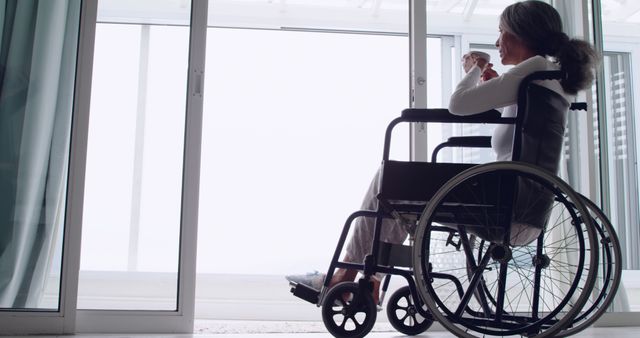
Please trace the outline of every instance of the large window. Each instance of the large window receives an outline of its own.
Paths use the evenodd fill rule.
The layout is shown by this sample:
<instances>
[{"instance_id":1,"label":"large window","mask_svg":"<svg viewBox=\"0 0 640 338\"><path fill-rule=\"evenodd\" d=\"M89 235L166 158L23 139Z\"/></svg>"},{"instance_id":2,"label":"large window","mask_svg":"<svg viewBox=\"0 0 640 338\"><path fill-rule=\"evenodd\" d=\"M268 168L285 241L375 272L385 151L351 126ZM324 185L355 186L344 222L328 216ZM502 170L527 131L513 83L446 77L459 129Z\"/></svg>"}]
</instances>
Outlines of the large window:
<instances>
[{"instance_id":1,"label":"large window","mask_svg":"<svg viewBox=\"0 0 640 338\"><path fill-rule=\"evenodd\" d=\"M640 102L640 73L637 69L640 65L640 49L637 42L640 35L640 3L609 0L602 0L602 29L604 37L603 74L603 101L599 110L599 134L602 175L604 183L602 196L606 199L603 202L620 239L622 248L624 293L618 295L624 300L614 305L614 311L640 311L640 263L639 259L640 233L638 226L640 219L638 198L639 194L638 179L640 172L637 161L640 155L639 151L637 133L640 127L640 121L637 117L638 102Z\"/></svg>"},{"instance_id":2,"label":"large window","mask_svg":"<svg viewBox=\"0 0 640 338\"><path fill-rule=\"evenodd\" d=\"M282 275L326 268L346 217L360 206L361 198L380 161L383 132L388 122L411 104L408 0L366 1L358 4L345 0L323 2L223 1L211 1L207 33L207 70L202 80L204 99L198 254L197 317L243 319L317 319L314 309L290 296ZM82 309L176 310L178 282L185 127L185 109L189 47L189 1L169 4L146 1L130 3L103 0L100 5L97 31L84 217L83 246L78 306ZM597 159L588 151L602 147L609 213L618 230L626 256L625 287L633 291L638 265L638 192L635 138L638 122L632 114L637 98L637 76L631 71L638 57L637 47L624 43L638 31L637 8L622 6L620 2L603 0L605 40L615 42L605 46L606 102L600 102L608 124L589 124L577 116L570 124L564 177L585 193L593 190L595 171L583 171L583 164ZM461 76L460 57L469 50L485 50L496 59L497 16L512 0L491 1L426 2L426 50L421 61L426 63L425 106L446 107L452 89ZM448 135L492 134L487 126L437 126L426 131L428 142L424 155ZM571 36L581 36L580 1L565 1L558 4ZM441 155L444 161L484 162L493 158L491 151L451 150ZM419 127L400 129L394 137L393 158L409 158L410 137ZM258 284L262 292L245 292Z\"/></svg>"},{"instance_id":3,"label":"large window","mask_svg":"<svg viewBox=\"0 0 640 338\"><path fill-rule=\"evenodd\" d=\"M640 249L636 244L640 238L640 230L637 226L640 219L638 211L638 195L637 148L636 144L633 87L630 63L630 53L606 52L603 61L606 89L606 116L607 126L608 169L610 177L610 218L617 228L617 232L621 240L621 244L624 257L623 266L628 270L640 270Z\"/></svg>"},{"instance_id":4,"label":"large window","mask_svg":"<svg viewBox=\"0 0 640 338\"><path fill-rule=\"evenodd\" d=\"M312 309L297 306L283 285L282 275L325 269L346 216L360 206L361 198L380 160L384 128L390 120L411 104L409 92L408 6L406 1L387 1L356 6L344 0L319 5L300 2L214 1L210 7L206 63L199 223L197 313L200 318L262 318L258 311L246 310L240 305L257 297L265 304L286 304L294 317L307 318ZM101 1L101 22L98 26L94 91L91 128L84 245L80 305L87 308L174 309L178 255L176 238L178 229L183 115L184 94L187 33L183 8L175 8L176 14L153 17L153 11L125 11ZM512 0L443 5L427 2L426 81L426 106L446 108L450 93L461 76L460 57L471 49L490 53L500 74L509 68L500 66L495 48L498 15ZM143 285L151 277L163 281L136 300L108 293L110 289L89 289L90 284L98 286L103 272L115 273L132 285ZM569 129L577 135L569 140L566 178L582 187L590 175L572 161L586 152L585 122L575 120ZM611 100L618 103L615 121L620 121L621 110L632 111L629 96L631 53L608 54L606 64L615 84L627 89L624 108L620 97ZM424 154L449 135L492 134L491 126L466 125L462 126L431 125L426 133L428 141ZM491 150L452 150L443 151L440 161L484 162L494 158ZM630 187L637 172L631 159L609 160L623 179L616 186ZM394 157L408 157L409 129L405 128L395 138ZM634 210L617 205L612 217L633 225ZM254 282L270 286L273 291L255 294L228 291L245 289ZM105 163L120 163L108 171L113 180L102 180ZM104 256L106 242L118 248L111 256ZM634 190L627 190L614 200L631 199ZM620 224L625 239L634 229ZM561 12L571 12L575 6L562 3ZM568 21L572 33L583 23ZM616 149L629 148L623 139ZM629 251L636 246L624 242ZM108 299L104 304L91 303Z\"/></svg>"},{"instance_id":5,"label":"large window","mask_svg":"<svg viewBox=\"0 0 640 338\"><path fill-rule=\"evenodd\" d=\"M0 161L2 191L0 251L0 270L12 273L0 275L0 333L20 327L29 332L61 333L82 330L191 330L193 294L181 298L183 289L194 294L195 270L195 224L199 220L196 318L319 320L317 309L290 295L283 274L325 270L346 217L360 206L361 198L380 161L383 132L388 122L407 107L446 107L450 93L461 76L460 56L470 50L494 51L498 17L503 8L516 0L271 1L267 0L129 1L23 0L5 6L3 48L1 119L2 154ZM568 35L589 38L602 26L604 37L601 90L577 97L590 104L591 115L570 114L562 178L600 203L618 231L623 249L624 279L613 311L640 311L640 247L638 186L640 149L637 145L640 62L640 2L615 0L547 0L561 11ZM450 135L492 133L479 126L423 128L419 125L398 129L392 152L393 158L426 158L434 145ZM441 160L482 161L492 159L492 153L450 151ZM82 232L82 263L76 257ZM583 18L593 10L603 17ZM93 25L98 5L97 30ZM75 289L79 286L76 314ZM408 13L417 6L422 13Z\"/></svg>"},{"instance_id":6,"label":"large window","mask_svg":"<svg viewBox=\"0 0 640 338\"><path fill-rule=\"evenodd\" d=\"M151 19L161 20L167 14L149 10L141 17L136 15L134 6L107 0L99 2L96 32L91 111L90 117L83 231L78 303L79 309L176 310L178 305L179 240L180 236L185 126L189 29L189 7L171 8L170 12L179 17L169 25L151 23Z\"/></svg>"},{"instance_id":7,"label":"large window","mask_svg":"<svg viewBox=\"0 0 640 338\"><path fill-rule=\"evenodd\" d=\"M275 311L261 311L236 300L276 297L273 306L295 302L288 292L282 275L326 268L345 217L360 207L360 201L380 161L385 125L410 104L408 90L408 13L406 1L391 1L373 6L340 1L323 4L216 1L211 1L207 46L207 71L203 80L205 103L203 129L198 257L198 317L267 317ZM85 203L82 260L78 304L80 309L175 310L178 266L181 190L188 46L188 6L143 1L132 3L104 0L99 2ZM393 156L408 156L408 127L397 134ZM260 282L268 288L259 294L249 294L245 290Z\"/></svg>"},{"instance_id":8,"label":"large window","mask_svg":"<svg viewBox=\"0 0 640 338\"><path fill-rule=\"evenodd\" d=\"M197 313L198 318L263 319L317 319L314 309L292 297L283 275L326 269L347 216L359 208L363 196L380 162L386 124L409 105L407 36L398 34L364 34L356 32L322 32L306 31L210 28L208 33L207 70L205 85L198 266L199 275ZM394 156L407 158L409 143L408 128L403 128L395 137ZM259 293L245 292L256 284L261 285Z\"/></svg>"},{"instance_id":9,"label":"large window","mask_svg":"<svg viewBox=\"0 0 640 338\"><path fill-rule=\"evenodd\" d=\"M203 161L200 225L200 272L280 275L326 265L344 217L359 206L361 198L380 160L384 128L407 104L407 70L406 37L260 30L209 29L208 75L206 79ZM397 150L400 156L407 152L408 138L399 136Z\"/></svg>"}]
</instances>

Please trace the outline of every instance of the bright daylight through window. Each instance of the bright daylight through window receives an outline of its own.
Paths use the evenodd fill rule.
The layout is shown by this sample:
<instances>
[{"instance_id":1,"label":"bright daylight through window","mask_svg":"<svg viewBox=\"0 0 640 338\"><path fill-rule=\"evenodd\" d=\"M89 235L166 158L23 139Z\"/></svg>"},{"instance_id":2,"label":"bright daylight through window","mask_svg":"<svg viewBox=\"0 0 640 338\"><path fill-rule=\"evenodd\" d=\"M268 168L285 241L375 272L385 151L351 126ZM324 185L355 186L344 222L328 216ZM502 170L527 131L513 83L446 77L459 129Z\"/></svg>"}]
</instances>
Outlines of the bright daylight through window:
<instances>
[{"instance_id":1,"label":"bright daylight through window","mask_svg":"<svg viewBox=\"0 0 640 338\"><path fill-rule=\"evenodd\" d=\"M360 207L361 199L381 159L383 134L388 122L411 104L409 53L409 2L405 0L321 1L210 1L207 36L198 245L198 277L196 317L222 319L318 319L314 310L290 296L283 275L326 269L346 216ZM174 310L176 306L182 171L189 30L189 1L164 2L100 0L97 31L88 160L79 307L86 309ZM630 307L623 305L615 310L640 309L640 281L638 257L638 177L636 137L639 121L632 113L638 100L639 52L637 45L640 7L628 1L602 0L607 90L608 139L601 144L608 149L611 215L624 245L626 262L623 280ZM461 77L460 58L470 49L487 51L499 63L495 48L498 15L512 0L426 0L426 51L423 56L427 73L425 99L429 107L446 106L453 87ZM569 127L565 158L597 149L598 123L581 119ZM487 126L437 127L427 130L430 144L449 136L481 132L491 133ZM598 179L593 172L583 173L579 170L596 167L579 162L579 168L568 168L562 173L587 193L583 183ZM410 127L400 129L393 145L393 157L409 157ZM444 152L442 157L473 161L489 159L493 154ZM562 1L559 10L570 17L580 1ZM568 22L573 35L580 36L582 21ZM248 291L258 282L265 291ZM153 288L145 288L150 280L158 281Z\"/></svg>"}]
</instances>

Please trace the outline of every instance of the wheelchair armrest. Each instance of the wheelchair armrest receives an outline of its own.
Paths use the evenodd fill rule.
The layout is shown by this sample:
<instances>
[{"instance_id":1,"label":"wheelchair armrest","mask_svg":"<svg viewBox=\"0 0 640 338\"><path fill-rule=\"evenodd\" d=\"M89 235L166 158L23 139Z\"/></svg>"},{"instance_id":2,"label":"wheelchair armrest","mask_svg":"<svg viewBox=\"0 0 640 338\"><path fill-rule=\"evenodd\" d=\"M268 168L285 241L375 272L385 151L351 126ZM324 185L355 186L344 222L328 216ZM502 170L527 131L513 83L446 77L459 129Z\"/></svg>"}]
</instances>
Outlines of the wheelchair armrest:
<instances>
[{"instance_id":1,"label":"wheelchair armrest","mask_svg":"<svg viewBox=\"0 0 640 338\"><path fill-rule=\"evenodd\" d=\"M515 118L503 118L498 110L491 110L481 113L470 115L454 115L449 112L448 109L440 108L431 108L427 109L415 108L411 108L402 110L400 119L405 122L433 122L466 123L480 123L509 124L514 123ZM570 105L569 110L587 110L587 104L584 102L575 102Z\"/></svg>"},{"instance_id":2,"label":"wheelchair armrest","mask_svg":"<svg viewBox=\"0 0 640 338\"><path fill-rule=\"evenodd\" d=\"M510 118L502 118L500 112L496 110L491 110L481 113L463 116L451 114L447 109L424 109L412 108L403 110L400 119L405 122L427 122L472 123L496 123L500 124L509 123L513 123L514 119Z\"/></svg>"},{"instance_id":3,"label":"wheelchair armrest","mask_svg":"<svg viewBox=\"0 0 640 338\"><path fill-rule=\"evenodd\" d=\"M450 137L447 141L440 144L435 148L432 154L432 162L436 162L438 153L442 148L449 147L464 147L487 148L491 147L491 136L460 136L458 137Z\"/></svg>"},{"instance_id":4,"label":"wheelchair armrest","mask_svg":"<svg viewBox=\"0 0 640 338\"><path fill-rule=\"evenodd\" d=\"M456 137L451 137L446 141L450 146L467 147L491 147L491 136L458 136Z\"/></svg>"},{"instance_id":5,"label":"wheelchair armrest","mask_svg":"<svg viewBox=\"0 0 640 338\"><path fill-rule=\"evenodd\" d=\"M471 115L461 116L452 114L446 109L431 109L411 108L402 110L401 116L393 120L387 127L385 135L385 142L383 154L383 159L388 161L390 150L390 141L393 128L401 122L420 122L455 123L498 124L516 124L516 118L510 117L501 117L501 113L496 110L491 110L481 113Z\"/></svg>"}]
</instances>

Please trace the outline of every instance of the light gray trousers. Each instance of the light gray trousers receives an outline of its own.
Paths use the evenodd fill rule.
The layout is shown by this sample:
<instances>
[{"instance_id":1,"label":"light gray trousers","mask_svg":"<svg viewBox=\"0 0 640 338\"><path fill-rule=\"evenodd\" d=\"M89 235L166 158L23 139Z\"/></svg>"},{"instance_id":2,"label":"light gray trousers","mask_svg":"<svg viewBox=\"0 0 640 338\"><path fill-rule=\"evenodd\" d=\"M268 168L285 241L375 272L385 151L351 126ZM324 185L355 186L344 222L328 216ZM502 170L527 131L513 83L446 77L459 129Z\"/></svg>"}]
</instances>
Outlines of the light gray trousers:
<instances>
[{"instance_id":1,"label":"light gray trousers","mask_svg":"<svg viewBox=\"0 0 640 338\"><path fill-rule=\"evenodd\" d=\"M375 218L371 217L358 217L354 222L351 236L347 244L345 260L352 263L362 263L366 255L371 253L373 241L375 222ZM393 219L385 219L382 221L381 236L380 241L395 244L402 244L406 239L408 234L404 227ZM380 171L378 170L370 184L369 188L364 197L361 208L363 210L376 210L378 205L377 195L380 190Z\"/></svg>"}]
</instances>

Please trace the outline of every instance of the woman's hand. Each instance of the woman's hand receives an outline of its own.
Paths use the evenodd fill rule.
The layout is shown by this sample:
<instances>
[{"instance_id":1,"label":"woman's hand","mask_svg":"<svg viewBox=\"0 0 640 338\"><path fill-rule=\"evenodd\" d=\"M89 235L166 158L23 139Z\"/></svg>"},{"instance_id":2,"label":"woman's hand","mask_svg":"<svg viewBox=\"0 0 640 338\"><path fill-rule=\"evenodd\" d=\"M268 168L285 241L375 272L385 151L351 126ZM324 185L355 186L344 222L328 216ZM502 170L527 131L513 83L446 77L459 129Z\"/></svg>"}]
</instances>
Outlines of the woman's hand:
<instances>
[{"instance_id":1,"label":"woman's hand","mask_svg":"<svg viewBox=\"0 0 640 338\"><path fill-rule=\"evenodd\" d=\"M481 76L481 81L483 82L499 76L497 72L492 68L493 64L487 61L487 59L480 56L472 52L471 52L464 55L462 59L463 67L465 73L468 73L474 66L478 66L482 71Z\"/></svg>"},{"instance_id":2,"label":"woman's hand","mask_svg":"<svg viewBox=\"0 0 640 338\"><path fill-rule=\"evenodd\" d=\"M484 66L480 68L483 70L481 76L481 81L487 81L491 79L499 76L497 72L492 68L494 64L485 62ZM481 65L477 63L475 63L479 66Z\"/></svg>"},{"instance_id":3,"label":"woman's hand","mask_svg":"<svg viewBox=\"0 0 640 338\"><path fill-rule=\"evenodd\" d=\"M477 65L480 69L484 71L485 67L487 67L487 65L492 65L487 60L487 59L480 57L474 54L472 54L473 62L474 60L474 65Z\"/></svg>"},{"instance_id":4,"label":"woman's hand","mask_svg":"<svg viewBox=\"0 0 640 338\"><path fill-rule=\"evenodd\" d=\"M470 52L462 56L462 63L464 71L467 73L476 65L482 70L488 62L486 58L482 57L474 52Z\"/></svg>"}]
</instances>

